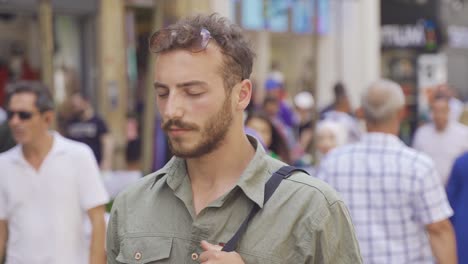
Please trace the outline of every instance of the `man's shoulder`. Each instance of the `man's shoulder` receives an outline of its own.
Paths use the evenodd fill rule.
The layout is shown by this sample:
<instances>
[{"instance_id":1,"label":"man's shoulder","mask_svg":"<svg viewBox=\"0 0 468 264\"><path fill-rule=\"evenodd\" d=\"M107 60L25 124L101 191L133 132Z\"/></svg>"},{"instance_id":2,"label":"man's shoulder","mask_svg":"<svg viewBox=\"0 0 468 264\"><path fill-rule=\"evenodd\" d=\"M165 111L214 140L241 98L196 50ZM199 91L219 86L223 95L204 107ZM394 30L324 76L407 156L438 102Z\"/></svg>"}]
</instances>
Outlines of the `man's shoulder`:
<instances>
[{"instance_id":1,"label":"man's shoulder","mask_svg":"<svg viewBox=\"0 0 468 264\"><path fill-rule=\"evenodd\" d=\"M17 145L12 148L4 152L0 153L0 159L8 159L17 155L18 155L18 151L20 151L20 145Z\"/></svg>"},{"instance_id":2,"label":"man's shoulder","mask_svg":"<svg viewBox=\"0 0 468 264\"><path fill-rule=\"evenodd\" d=\"M453 125L454 130L459 133L462 134L468 134L468 126L465 125L459 122L454 122Z\"/></svg>"},{"instance_id":3,"label":"man's shoulder","mask_svg":"<svg viewBox=\"0 0 468 264\"><path fill-rule=\"evenodd\" d=\"M55 137L60 145L60 149L61 148L65 150L69 153L76 154L80 155L87 154L92 151L89 146L81 142L67 138L64 137L60 135L58 135Z\"/></svg>"},{"instance_id":4,"label":"man's shoulder","mask_svg":"<svg viewBox=\"0 0 468 264\"><path fill-rule=\"evenodd\" d=\"M133 201L144 197L144 194L149 190L153 188L158 183L162 182L161 177L165 175L164 173L160 173L160 171L156 171L139 179L117 195L116 200L129 200Z\"/></svg>"},{"instance_id":5,"label":"man's shoulder","mask_svg":"<svg viewBox=\"0 0 468 264\"><path fill-rule=\"evenodd\" d=\"M433 123L425 123L417 128L414 135L415 138L418 138L426 136L430 136L434 134L435 133L435 129Z\"/></svg>"},{"instance_id":6,"label":"man's shoulder","mask_svg":"<svg viewBox=\"0 0 468 264\"><path fill-rule=\"evenodd\" d=\"M468 151L464 153L458 157L457 158L455 162L455 164L460 165L462 165L468 167Z\"/></svg>"},{"instance_id":7,"label":"man's shoulder","mask_svg":"<svg viewBox=\"0 0 468 264\"><path fill-rule=\"evenodd\" d=\"M319 197L324 198L329 206L340 199L336 192L333 188L323 181L302 171L298 171L292 173L288 178L284 179L280 186L283 185L279 190L282 191L286 191L292 193L296 197L302 200L307 201L313 198ZM268 171L272 174L286 164L282 162L271 157L267 156L268 167L269 167Z\"/></svg>"},{"instance_id":8,"label":"man's shoulder","mask_svg":"<svg viewBox=\"0 0 468 264\"><path fill-rule=\"evenodd\" d=\"M10 167L13 163L13 160L18 157L21 153L21 147L18 145L17 145L12 148L4 152L0 153L0 167L2 168L6 168L6 166Z\"/></svg>"},{"instance_id":9,"label":"man's shoulder","mask_svg":"<svg viewBox=\"0 0 468 264\"><path fill-rule=\"evenodd\" d=\"M351 157L356 151L358 151L364 147L363 144L358 142L359 143L352 143L332 149L324 158L322 162L328 162L340 159L347 159Z\"/></svg>"},{"instance_id":10,"label":"man's shoulder","mask_svg":"<svg viewBox=\"0 0 468 264\"><path fill-rule=\"evenodd\" d=\"M89 121L95 123L104 124L105 126L106 122L105 119L101 116L99 114L95 114Z\"/></svg>"},{"instance_id":11,"label":"man's shoulder","mask_svg":"<svg viewBox=\"0 0 468 264\"><path fill-rule=\"evenodd\" d=\"M302 172L298 172L293 174L288 178L284 180L286 186L284 187L298 192L295 194L298 195L303 199L307 200L312 197L316 199L317 196L323 198L326 202L328 206L338 201L341 201L341 199L337 193L332 187L322 180L315 177Z\"/></svg>"},{"instance_id":12,"label":"man's shoulder","mask_svg":"<svg viewBox=\"0 0 468 264\"><path fill-rule=\"evenodd\" d=\"M326 157L320 165L327 165L336 166L336 163L353 160L356 163L357 153L359 156L361 161L368 162L370 161L364 157L375 157L378 153L384 157L388 156L389 158L394 157L398 157L398 159L396 160L412 162L412 165L419 166L430 167L434 165L430 157L426 154L420 151L402 144L396 145L381 145L367 144L362 142L358 142L334 149Z\"/></svg>"}]
</instances>

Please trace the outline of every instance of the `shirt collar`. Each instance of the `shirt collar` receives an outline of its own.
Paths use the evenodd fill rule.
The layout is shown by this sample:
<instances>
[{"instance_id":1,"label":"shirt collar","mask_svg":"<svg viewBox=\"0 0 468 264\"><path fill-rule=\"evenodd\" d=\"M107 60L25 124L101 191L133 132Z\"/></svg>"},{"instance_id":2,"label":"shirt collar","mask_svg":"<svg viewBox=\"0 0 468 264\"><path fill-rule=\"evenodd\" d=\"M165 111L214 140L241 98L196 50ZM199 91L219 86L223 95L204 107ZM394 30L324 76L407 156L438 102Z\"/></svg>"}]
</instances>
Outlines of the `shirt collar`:
<instances>
[{"instance_id":1,"label":"shirt collar","mask_svg":"<svg viewBox=\"0 0 468 264\"><path fill-rule=\"evenodd\" d=\"M394 144L403 145L405 144L396 136L392 134L387 133L375 132L368 132L362 136L361 141L362 142L372 145L380 146L383 144L396 145Z\"/></svg>"},{"instance_id":2,"label":"shirt collar","mask_svg":"<svg viewBox=\"0 0 468 264\"><path fill-rule=\"evenodd\" d=\"M264 149L257 139L251 136L247 135L251 145L255 148L255 152L254 156L240 177L236 185L238 187L244 192L246 196L254 202L261 208L263 207L264 197L264 192L266 180L270 176L272 172L268 171L268 168L266 159L267 155ZM162 169L157 172L155 182L160 179L160 176L167 174L166 182L174 191L180 187L186 177L188 177L185 160L174 156Z\"/></svg>"},{"instance_id":3,"label":"shirt collar","mask_svg":"<svg viewBox=\"0 0 468 264\"><path fill-rule=\"evenodd\" d=\"M52 155L59 154L65 152L67 148L65 144L65 139L58 133L54 131L50 132L53 137L53 141L51 150L47 154L47 156ZM22 150L22 145L16 145L12 151L12 157L14 161L19 162L26 162Z\"/></svg>"}]
</instances>

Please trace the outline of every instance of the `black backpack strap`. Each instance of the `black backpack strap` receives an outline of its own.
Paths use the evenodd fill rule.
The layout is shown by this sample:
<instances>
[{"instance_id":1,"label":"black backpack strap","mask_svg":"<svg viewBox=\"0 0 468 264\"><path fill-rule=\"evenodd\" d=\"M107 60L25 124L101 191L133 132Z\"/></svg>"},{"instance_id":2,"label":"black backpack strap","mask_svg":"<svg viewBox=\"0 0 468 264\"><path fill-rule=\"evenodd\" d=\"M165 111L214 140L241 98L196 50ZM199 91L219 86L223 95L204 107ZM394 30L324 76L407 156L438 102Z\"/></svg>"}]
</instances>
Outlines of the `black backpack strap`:
<instances>
[{"instance_id":1,"label":"black backpack strap","mask_svg":"<svg viewBox=\"0 0 468 264\"><path fill-rule=\"evenodd\" d=\"M292 166L283 166L271 176L269 180L265 183L264 200L264 205L268 201L275 191L283 179L288 178L293 172L300 171L308 174L306 171ZM260 209L260 208L255 202L249 214L238 229L231 239L226 243L222 249L222 251L229 252L234 251L237 246L238 242L243 234L244 234L250 221L256 214Z\"/></svg>"}]
</instances>

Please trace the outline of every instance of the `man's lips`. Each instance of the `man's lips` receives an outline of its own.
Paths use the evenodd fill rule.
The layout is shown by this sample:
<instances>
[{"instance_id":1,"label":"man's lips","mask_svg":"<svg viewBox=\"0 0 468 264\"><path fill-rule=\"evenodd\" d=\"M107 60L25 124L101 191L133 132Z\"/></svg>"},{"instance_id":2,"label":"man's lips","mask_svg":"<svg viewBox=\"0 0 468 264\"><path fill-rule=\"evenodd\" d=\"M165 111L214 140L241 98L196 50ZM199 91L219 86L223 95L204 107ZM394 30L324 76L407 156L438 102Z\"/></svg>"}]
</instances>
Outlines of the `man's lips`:
<instances>
[{"instance_id":1,"label":"man's lips","mask_svg":"<svg viewBox=\"0 0 468 264\"><path fill-rule=\"evenodd\" d=\"M191 129L179 128L171 128L166 131L172 136L178 136L188 132L192 130Z\"/></svg>"}]
</instances>

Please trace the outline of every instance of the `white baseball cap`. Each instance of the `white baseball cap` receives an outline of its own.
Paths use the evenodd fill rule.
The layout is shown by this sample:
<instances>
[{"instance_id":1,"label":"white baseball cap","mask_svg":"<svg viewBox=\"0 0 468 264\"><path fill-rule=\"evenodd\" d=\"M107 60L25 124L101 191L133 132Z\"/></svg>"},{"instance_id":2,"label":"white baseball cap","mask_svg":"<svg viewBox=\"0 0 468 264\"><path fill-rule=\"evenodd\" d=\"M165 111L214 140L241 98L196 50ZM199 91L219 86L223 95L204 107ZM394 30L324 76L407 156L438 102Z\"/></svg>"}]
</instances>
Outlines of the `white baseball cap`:
<instances>
[{"instance_id":1,"label":"white baseball cap","mask_svg":"<svg viewBox=\"0 0 468 264\"><path fill-rule=\"evenodd\" d=\"M295 105L299 108L304 109L309 109L313 108L314 104L314 99L311 93L306 91L304 91L295 95L294 100Z\"/></svg>"}]
</instances>

